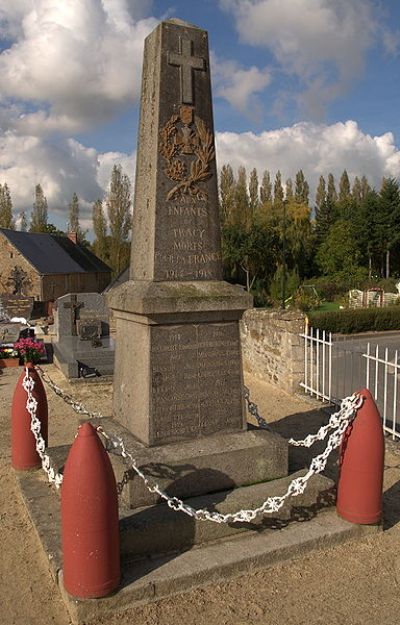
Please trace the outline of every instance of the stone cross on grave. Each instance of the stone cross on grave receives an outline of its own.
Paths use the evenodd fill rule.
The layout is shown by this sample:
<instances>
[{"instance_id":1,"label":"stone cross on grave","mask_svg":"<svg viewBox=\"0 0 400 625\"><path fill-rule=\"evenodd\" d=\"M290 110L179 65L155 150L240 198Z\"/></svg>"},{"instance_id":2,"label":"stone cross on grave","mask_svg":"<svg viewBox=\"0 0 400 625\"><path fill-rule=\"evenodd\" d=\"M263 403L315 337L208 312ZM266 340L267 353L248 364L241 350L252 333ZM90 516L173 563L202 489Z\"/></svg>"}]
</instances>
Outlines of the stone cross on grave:
<instances>
[{"instance_id":1,"label":"stone cross on grave","mask_svg":"<svg viewBox=\"0 0 400 625\"><path fill-rule=\"evenodd\" d=\"M84 306L84 302L77 302L77 294L71 294L71 301L63 304L64 308L70 309L71 313L70 319L71 323L71 333L73 336L77 336L77 313L80 308Z\"/></svg>"},{"instance_id":2,"label":"stone cross on grave","mask_svg":"<svg viewBox=\"0 0 400 625\"><path fill-rule=\"evenodd\" d=\"M181 101L185 104L193 104L193 70L205 70L205 60L202 58L193 56L193 41L179 37L179 53L169 52L168 59L169 65L178 66L180 70L181 86Z\"/></svg>"}]
</instances>

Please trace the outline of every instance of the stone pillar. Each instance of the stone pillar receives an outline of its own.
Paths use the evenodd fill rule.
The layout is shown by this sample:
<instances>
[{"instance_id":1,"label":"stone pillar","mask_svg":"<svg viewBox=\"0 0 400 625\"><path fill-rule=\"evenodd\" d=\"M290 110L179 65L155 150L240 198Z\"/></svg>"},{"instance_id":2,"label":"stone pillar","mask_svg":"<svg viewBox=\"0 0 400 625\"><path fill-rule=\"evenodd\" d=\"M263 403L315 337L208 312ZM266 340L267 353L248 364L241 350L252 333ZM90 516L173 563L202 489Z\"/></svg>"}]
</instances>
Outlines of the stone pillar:
<instances>
[{"instance_id":1,"label":"stone pillar","mask_svg":"<svg viewBox=\"0 0 400 625\"><path fill-rule=\"evenodd\" d=\"M160 24L147 38L145 44L134 209L130 280L109 292L109 303L116 321L116 339L114 417L143 443L150 446L197 438L216 433L240 432L246 429L239 323L243 311L252 305L252 298L240 288L223 282L209 60L207 32L179 20L169 20Z\"/></svg>"}]
</instances>

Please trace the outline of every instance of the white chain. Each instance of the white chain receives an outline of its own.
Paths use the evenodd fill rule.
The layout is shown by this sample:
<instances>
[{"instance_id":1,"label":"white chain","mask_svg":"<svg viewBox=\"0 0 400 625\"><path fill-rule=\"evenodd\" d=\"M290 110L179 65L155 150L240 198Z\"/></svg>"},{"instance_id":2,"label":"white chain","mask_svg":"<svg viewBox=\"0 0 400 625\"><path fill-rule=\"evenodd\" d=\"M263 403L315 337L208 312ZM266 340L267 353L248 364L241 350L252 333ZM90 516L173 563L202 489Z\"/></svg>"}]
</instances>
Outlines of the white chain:
<instances>
[{"instance_id":1,"label":"white chain","mask_svg":"<svg viewBox=\"0 0 400 625\"><path fill-rule=\"evenodd\" d=\"M101 425L95 428L106 440L110 441L115 450L120 447L122 457L130 461L131 467L144 482L149 492L158 494L172 510L183 512L189 516L201 521L207 520L218 523L249 522L255 519L258 515L276 513L284 504L286 499L291 496L297 496L303 493L310 478L324 470L330 453L340 445L343 436L347 428L354 418L363 401L363 396L355 394L342 400L340 408L330 419L327 425L321 427L317 434L307 436L304 440L296 441L290 438L289 443L298 446L309 447L318 440L323 440L331 428L334 432L329 436L325 451L313 458L307 473L303 476L292 480L284 494L280 496L269 497L258 507L254 509L246 509L233 513L224 514L217 512L211 512L205 509L195 509L185 503L177 497L171 497L153 480L146 477L137 465L136 461L127 449L121 437L108 435ZM100 414L87 411L84 406L66 394L38 367L44 380L53 390L57 395L63 398L78 412L93 417L101 418Z\"/></svg>"},{"instance_id":2,"label":"white chain","mask_svg":"<svg viewBox=\"0 0 400 625\"><path fill-rule=\"evenodd\" d=\"M28 368L26 366L23 382L23 387L27 393L27 400L26 407L31 419L30 428L35 438L36 450L41 460L43 469L47 474L49 482L54 483L57 489L58 489L61 484L63 479L63 475L55 472L55 471L51 466L49 457L45 452L45 442L41 434L41 423L36 414L37 412L37 401L32 394L35 384L34 379L30 377Z\"/></svg>"}]
</instances>

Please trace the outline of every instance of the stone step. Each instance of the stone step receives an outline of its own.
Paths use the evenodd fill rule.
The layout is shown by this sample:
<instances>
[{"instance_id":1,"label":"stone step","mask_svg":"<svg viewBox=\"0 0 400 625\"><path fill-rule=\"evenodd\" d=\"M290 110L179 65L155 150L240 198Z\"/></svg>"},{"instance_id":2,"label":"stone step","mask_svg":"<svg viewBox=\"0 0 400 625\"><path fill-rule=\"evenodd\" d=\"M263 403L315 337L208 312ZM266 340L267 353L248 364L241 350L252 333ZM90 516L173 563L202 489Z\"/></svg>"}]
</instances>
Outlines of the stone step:
<instances>
[{"instance_id":1,"label":"stone step","mask_svg":"<svg viewBox=\"0 0 400 625\"><path fill-rule=\"evenodd\" d=\"M222 524L206 521L199 521L182 512L173 511L165 504L141 508L127 514L120 520L121 542L121 553L124 557L141 556L151 554L160 554L185 550L197 545L223 539L242 532L259 532L269 527L284 527L290 520L307 520L313 517L319 509L333 505L335 498L333 481L321 475L314 475L309 481L304 494L288 498L278 513L258 517L252 522ZM285 493L292 479L302 476L307 472L303 470L286 477L268 482L202 496L186 499L185 503L196 509L204 509L221 512L223 514L235 512L242 509L253 509L259 506L270 496L279 496Z\"/></svg>"},{"instance_id":2,"label":"stone step","mask_svg":"<svg viewBox=\"0 0 400 625\"><path fill-rule=\"evenodd\" d=\"M327 509L319 512L313 511L307 516L280 526L266 527L263 531L249 532L183 551L179 554L122 561L121 583L117 592L106 598L81 601L71 597L65 592L62 579L62 558L60 534L60 505L53 488L49 487L41 471L23 473L17 473L21 494L34 530L37 536L52 575L59 587L74 625L96 623L117 612L124 618L124 612L137 606L185 592L193 588L221 582L239 575L253 574L257 570L274 565L279 562L305 556L311 551L320 548L326 549L346 541L359 539L379 531L382 527L354 525L338 517L334 509Z\"/></svg>"},{"instance_id":3,"label":"stone step","mask_svg":"<svg viewBox=\"0 0 400 625\"><path fill-rule=\"evenodd\" d=\"M208 436L193 440L156 447L148 447L141 443L120 424L113 419L105 417L91 420L94 426L101 424L107 433L120 437L145 475L155 480L168 495L184 498L231 490L236 487L272 480L286 476L288 472L288 442L278 434L263 430L250 429L244 432ZM148 491L143 482L130 468L130 464L117 454L109 453L117 481L124 484L121 497L124 504L132 509L150 506L160 502L159 496ZM63 467L69 448L60 449L54 448L48 450L54 469L58 471ZM108 446L111 452L116 451L112 446Z\"/></svg>"}]
</instances>

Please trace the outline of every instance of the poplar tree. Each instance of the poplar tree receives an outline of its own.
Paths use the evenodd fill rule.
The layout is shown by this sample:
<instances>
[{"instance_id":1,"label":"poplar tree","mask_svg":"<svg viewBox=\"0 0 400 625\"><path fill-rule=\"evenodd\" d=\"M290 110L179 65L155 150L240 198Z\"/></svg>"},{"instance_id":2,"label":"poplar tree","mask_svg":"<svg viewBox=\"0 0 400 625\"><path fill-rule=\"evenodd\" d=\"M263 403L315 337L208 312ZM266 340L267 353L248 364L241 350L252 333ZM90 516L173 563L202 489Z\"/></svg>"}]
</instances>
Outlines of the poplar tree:
<instances>
[{"instance_id":1,"label":"poplar tree","mask_svg":"<svg viewBox=\"0 0 400 625\"><path fill-rule=\"evenodd\" d=\"M298 203L308 204L309 200L309 187L308 183L305 178L303 171L301 169L296 173L295 182L295 201Z\"/></svg>"},{"instance_id":2,"label":"poplar tree","mask_svg":"<svg viewBox=\"0 0 400 625\"><path fill-rule=\"evenodd\" d=\"M321 175L319 179L319 183L316 192L316 196L315 200L316 210L321 208L321 207L326 200L327 195L325 178Z\"/></svg>"},{"instance_id":3,"label":"poplar tree","mask_svg":"<svg viewBox=\"0 0 400 625\"><path fill-rule=\"evenodd\" d=\"M262 204L271 203L272 201L272 184L269 170L265 170L263 174L262 181L260 188L260 200Z\"/></svg>"},{"instance_id":4,"label":"poplar tree","mask_svg":"<svg viewBox=\"0 0 400 625\"><path fill-rule=\"evenodd\" d=\"M332 206L328 198L326 188L326 183L324 177L320 176L316 193L315 210L315 232L317 245L320 245L327 237L332 221Z\"/></svg>"},{"instance_id":5,"label":"poplar tree","mask_svg":"<svg viewBox=\"0 0 400 625\"><path fill-rule=\"evenodd\" d=\"M278 208L283 206L284 194L282 183L281 172L278 170L275 177L274 186L274 208Z\"/></svg>"},{"instance_id":6,"label":"poplar tree","mask_svg":"<svg viewBox=\"0 0 400 625\"><path fill-rule=\"evenodd\" d=\"M48 213L48 209L47 200L40 184L37 184L35 188L35 199L31 216L30 232L47 232Z\"/></svg>"},{"instance_id":7,"label":"poplar tree","mask_svg":"<svg viewBox=\"0 0 400 625\"><path fill-rule=\"evenodd\" d=\"M286 182L285 189L285 199L289 202L290 202L294 199L293 183L291 178L288 178Z\"/></svg>"},{"instance_id":8,"label":"poplar tree","mask_svg":"<svg viewBox=\"0 0 400 625\"><path fill-rule=\"evenodd\" d=\"M220 182L219 186L220 192L220 209L221 221L223 226L232 221L234 209L235 185L235 177L231 165L227 164L222 166L220 174Z\"/></svg>"},{"instance_id":9,"label":"poplar tree","mask_svg":"<svg viewBox=\"0 0 400 625\"><path fill-rule=\"evenodd\" d=\"M238 171L238 175L235 192L235 216L234 223L237 225L242 225L247 229L251 226L250 213L250 202L247 187L247 176L245 166L239 166Z\"/></svg>"},{"instance_id":10,"label":"poplar tree","mask_svg":"<svg viewBox=\"0 0 400 625\"><path fill-rule=\"evenodd\" d=\"M255 212L256 214L259 204L259 186L257 170L255 168L250 172L249 187L249 207L251 216L251 220L253 223Z\"/></svg>"},{"instance_id":11,"label":"poplar tree","mask_svg":"<svg viewBox=\"0 0 400 625\"><path fill-rule=\"evenodd\" d=\"M129 258L129 246L128 239L132 224L131 213L131 186L130 181L127 175L123 173L121 165L114 165L111 176L110 186L106 199L106 204L111 235L110 244L110 264L116 274L120 273L125 267Z\"/></svg>"},{"instance_id":12,"label":"poplar tree","mask_svg":"<svg viewBox=\"0 0 400 625\"><path fill-rule=\"evenodd\" d=\"M344 170L341 176L339 184L339 188L338 201L341 202L345 202L351 197L350 184L349 178L346 170Z\"/></svg>"},{"instance_id":13,"label":"poplar tree","mask_svg":"<svg viewBox=\"0 0 400 625\"><path fill-rule=\"evenodd\" d=\"M81 232L79 221L79 202L77 194L74 192L72 199L69 205L69 228L71 233L76 233L79 240Z\"/></svg>"},{"instance_id":14,"label":"poplar tree","mask_svg":"<svg viewBox=\"0 0 400 625\"><path fill-rule=\"evenodd\" d=\"M333 206L336 203L337 199L337 192L336 190L334 177L332 173L328 173L327 194L327 198Z\"/></svg>"},{"instance_id":15,"label":"poplar tree","mask_svg":"<svg viewBox=\"0 0 400 625\"><path fill-rule=\"evenodd\" d=\"M12 207L12 203L10 191L6 182L2 186L0 183L0 227L10 229L14 229L15 227L13 218Z\"/></svg>"},{"instance_id":16,"label":"poplar tree","mask_svg":"<svg viewBox=\"0 0 400 625\"><path fill-rule=\"evenodd\" d=\"M107 223L103 208L102 201L99 199L94 202L92 209L93 230L95 235L95 239L93 245L94 252L99 258L105 261L108 259Z\"/></svg>"},{"instance_id":17,"label":"poplar tree","mask_svg":"<svg viewBox=\"0 0 400 625\"><path fill-rule=\"evenodd\" d=\"M25 211L21 211L19 215L19 230L23 232L26 232L28 228L28 224Z\"/></svg>"},{"instance_id":18,"label":"poplar tree","mask_svg":"<svg viewBox=\"0 0 400 625\"><path fill-rule=\"evenodd\" d=\"M352 197L354 201L359 206L363 198L362 195L362 185L360 180L357 175L355 177L351 192Z\"/></svg>"},{"instance_id":19,"label":"poplar tree","mask_svg":"<svg viewBox=\"0 0 400 625\"><path fill-rule=\"evenodd\" d=\"M361 179L361 196L362 200L365 200L366 198L372 190L370 185L365 175L363 175Z\"/></svg>"}]
</instances>

